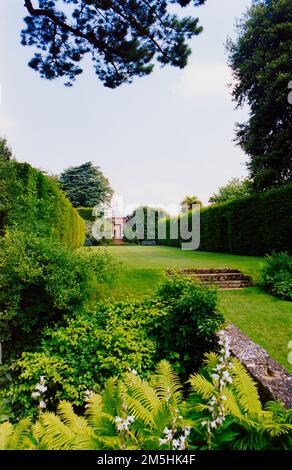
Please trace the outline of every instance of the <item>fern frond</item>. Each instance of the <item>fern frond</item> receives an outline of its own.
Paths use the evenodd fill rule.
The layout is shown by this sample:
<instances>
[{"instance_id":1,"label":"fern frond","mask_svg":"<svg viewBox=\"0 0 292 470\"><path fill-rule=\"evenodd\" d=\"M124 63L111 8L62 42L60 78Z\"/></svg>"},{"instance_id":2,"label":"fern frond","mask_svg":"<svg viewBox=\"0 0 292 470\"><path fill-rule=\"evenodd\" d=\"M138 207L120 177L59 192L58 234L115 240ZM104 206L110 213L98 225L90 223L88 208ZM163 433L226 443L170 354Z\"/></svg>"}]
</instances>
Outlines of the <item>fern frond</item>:
<instances>
[{"instance_id":1,"label":"fern frond","mask_svg":"<svg viewBox=\"0 0 292 470\"><path fill-rule=\"evenodd\" d=\"M233 389L244 412L261 412L262 408L257 389L255 383L242 364L235 357L232 361L234 366L233 383Z\"/></svg>"},{"instance_id":2,"label":"fern frond","mask_svg":"<svg viewBox=\"0 0 292 470\"><path fill-rule=\"evenodd\" d=\"M208 399L212 396L214 392L214 388L212 383L205 378L205 377L198 373L193 375L192 375L189 380L190 385L191 383L191 388L193 392L200 394L204 399Z\"/></svg>"},{"instance_id":3,"label":"fern frond","mask_svg":"<svg viewBox=\"0 0 292 470\"><path fill-rule=\"evenodd\" d=\"M153 423L155 416L160 406L160 401L155 389L147 382L143 380L138 376L131 374L126 374L125 385L126 383L127 392L125 396L125 400L129 409L137 419L137 416L147 424Z\"/></svg>"},{"instance_id":4,"label":"fern frond","mask_svg":"<svg viewBox=\"0 0 292 470\"><path fill-rule=\"evenodd\" d=\"M102 416L103 408L102 410L103 405L103 401L102 396L97 394L93 394L89 400L86 406L86 412L87 420L91 427L95 430L99 430L99 425L101 414Z\"/></svg>"},{"instance_id":5,"label":"fern frond","mask_svg":"<svg viewBox=\"0 0 292 470\"><path fill-rule=\"evenodd\" d=\"M75 414L72 404L66 401L61 401L57 408L57 412L61 419L64 424L74 433L89 433L90 429L86 420L86 419Z\"/></svg>"},{"instance_id":6,"label":"fern frond","mask_svg":"<svg viewBox=\"0 0 292 470\"><path fill-rule=\"evenodd\" d=\"M292 432L292 424L286 423L278 423L272 422L274 423L268 423L263 425L263 429L272 437L277 437L291 434Z\"/></svg>"},{"instance_id":7,"label":"fern frond","mask_svg":"<svg viewBox=\"0 0 292 470\"><path fill-rule=\"evenodd\" d=\"M168 400L172 399L178 403L182 401L182 386L180 380L178 376L174 371L171 365L167 361L163 360L158 365L156 370L156 374L152 378L152 383L160 400Z\"/></svg>"},{"instance_id":8,"label":"fern frond","mask_svg":"<svg viewBox=\"0 0 292 470\"><path fill-rule=\"evenodd\" d=\"M11 437L14 431L14 428L12 424L8 422L5 422L0 425L0 450L6 450Z\"/></svg>"},{"instance_id":9,"label":"fern frond","mask_svg":"<svg viewBox=\"0 0 292 470\"><path fill-rule=\"evenodd\" d=\"M24 449L24 442L27 438L29 434L31 431L31 419L29 418L24 418L16 425L7 445L7 449L12 450L19 450Z\"/></svg>"},{"instance_id":10,"label":"fern frond","mask_svg":"<svg viewBox=\"0 0 292 470\"><path fill-rule=\"evenodd\" d=\"M48 450L75 450L75 434L66 424L62 423L60 417L51 412L47 412L42 416L41 420L45 430L42 440L42 443L46 446Z\"/></svg>"},{"instance_id":11,"label":"fern frond","mask_svg":"<svg viewBox=\"0 0 292 470\"><path fill-rule=\"evenodd\" d=\"M227 400L226 400L224 405L227 412L240 419L243 418L243 415L239 405L234 394L230 389L226 387L222 393L222 394L226 396Z\"/></svg>"},{"instance_id":12,"label":"fern frond","mask_svg":"<svg viewBox=\"0 0 292 470\"><path fill-rule=\"evenodd\" d=\"M119 385L116 378L111 378L106 382L105 386L104 391L102 395L103 405L103 411L108 414L110 414L113 416L117 416L120 405L121 398L120 397L120 390Z\"/></svg>"},{"instance_id":13,"label":"fern frond","mask_svg":"<svg viewBox=\"0 0 292 470\"><path fill-rule=\"evenodd\" d=\"M217 365L219 361L219 357L217 353L213 352L207 352L209 353L205 353L204 358L203 364L209 371L213 370Z\"/></svg>"}]
</instances>

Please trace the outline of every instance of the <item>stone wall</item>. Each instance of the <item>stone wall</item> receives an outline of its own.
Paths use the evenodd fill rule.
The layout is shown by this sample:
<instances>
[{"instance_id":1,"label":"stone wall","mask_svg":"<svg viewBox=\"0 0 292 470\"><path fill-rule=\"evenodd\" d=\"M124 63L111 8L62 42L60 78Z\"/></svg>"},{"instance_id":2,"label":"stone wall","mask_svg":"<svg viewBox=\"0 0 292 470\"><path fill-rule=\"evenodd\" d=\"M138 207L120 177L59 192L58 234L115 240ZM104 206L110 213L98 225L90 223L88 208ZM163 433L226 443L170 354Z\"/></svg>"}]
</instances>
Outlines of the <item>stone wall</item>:
<instances>
[{"instance_id":1,"label":"stone wall","mask_svg":"<svg viewBox=\"0 0 292 470\"><path fill-rule=\"evenodd\" d=\"M258 384L259 392L261 397L264 402L270 400L276 400L280 401L288 408L292 408L292 375L287 372L283 367L269 356L267 352L245 335L234 325L231 324L224 330L229 339L231 353L242 362L250 374Z\"/></svg>"}]
</instances>

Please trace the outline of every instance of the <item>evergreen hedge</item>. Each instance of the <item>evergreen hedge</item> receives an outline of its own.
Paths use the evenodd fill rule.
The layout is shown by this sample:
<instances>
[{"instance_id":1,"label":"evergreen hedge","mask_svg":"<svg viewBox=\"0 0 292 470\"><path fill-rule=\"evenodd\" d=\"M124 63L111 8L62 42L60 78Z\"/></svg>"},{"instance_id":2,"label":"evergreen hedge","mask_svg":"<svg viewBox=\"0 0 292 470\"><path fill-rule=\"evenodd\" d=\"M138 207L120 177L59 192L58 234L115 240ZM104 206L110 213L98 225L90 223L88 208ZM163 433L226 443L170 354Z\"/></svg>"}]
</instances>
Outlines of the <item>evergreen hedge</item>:
<instances>
[{"instance_id":1,"label":"evergreen hedge","mask_svg":"<svg viewBox=\"0 0 292 470\"><path fill-rule=\"evenodd\" d=\"M203 251L222 252L246 255L256 255L260 256L275 251L286 251L292 254L292 183L280 188L275 188L265 192L229 202L206 207L201 210L201 237L199 249ZM181 240L171 240L169 232L169 228L171 219L167 219L167 240L161 240L157 242L162 245L181 246Z\"/></svg>"},{"instance_id":2,"label":"evergreen hedge","mask_svg":"<svg viewBox=\"0 0 292 470\"><path fill-rule=\"evenodd\" d=\"M3 235L7 227L16 226L20 229L27 232L29 231L44 236L50 236L55 237L69 247L76 248L84 244L85 236L85 223L64 193L59 187L58 182L55 178L47 176L27 163L21 163L14 161L5 161L0 158L0 230Z\"/></svg>"}]
</instances>

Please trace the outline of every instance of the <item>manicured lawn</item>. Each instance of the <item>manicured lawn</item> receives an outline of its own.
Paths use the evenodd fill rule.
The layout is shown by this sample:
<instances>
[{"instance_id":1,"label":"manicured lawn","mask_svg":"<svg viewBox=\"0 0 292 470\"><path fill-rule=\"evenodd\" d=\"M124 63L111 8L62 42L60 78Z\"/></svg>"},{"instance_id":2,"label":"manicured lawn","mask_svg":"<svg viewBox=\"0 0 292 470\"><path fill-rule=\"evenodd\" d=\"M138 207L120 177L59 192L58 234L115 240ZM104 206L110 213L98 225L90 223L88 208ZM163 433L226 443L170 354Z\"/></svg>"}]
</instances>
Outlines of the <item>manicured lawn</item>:
<instances>
[{"instance_id":1,"label":"manicured lawn","mask_svg":"<svg viewBox=\"0 0 292 470\"><path fill-rule=\"evenodd\" d=\"M284 366L288 371L292 373L292 365L288 363L288 343L292 338L292 302L281 300L267 294L257 287L253 287L246 289L220 292L225 317L237 326L254 341L262 346L270 355Z\"/></svg>"},{"instance_id":2,"label":"manicured lawn","mask_svg":"<svg viewBox=\"0 0 292 470\"><path fill-rule=\"evenodd\" d=\"M123 270L115 286L110 289L104 290L103 294L105 299L119 300L136 299L152 294L163 277L165 269L170 268L192 267L201 268L236 268L253 277L255 281L259 281L259 273L264 259L260 257L240 256L228 254L186 251L171 247L111 246L106 249L114 256L123 262ZM256 342L266 349L271 356L292 372L292 366L287 362L289 340L292 340L292 306L291 302L279 300L265 293L257 287L241 290L220 292L221 303L226 319L231 321Z\"/></svg>"}]
</instances>

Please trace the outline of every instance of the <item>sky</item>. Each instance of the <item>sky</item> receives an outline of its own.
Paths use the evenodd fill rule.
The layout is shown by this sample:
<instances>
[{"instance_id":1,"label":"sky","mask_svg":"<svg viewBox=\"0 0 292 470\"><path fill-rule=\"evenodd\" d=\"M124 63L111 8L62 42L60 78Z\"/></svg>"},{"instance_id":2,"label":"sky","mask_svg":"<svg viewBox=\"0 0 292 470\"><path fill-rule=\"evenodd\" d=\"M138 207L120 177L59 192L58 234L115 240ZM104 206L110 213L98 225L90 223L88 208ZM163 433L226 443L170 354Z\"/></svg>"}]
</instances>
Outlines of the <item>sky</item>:
<instances>
[{"instance_id":1,"label":"sky","mask_svg":"<svg viewBox=\"0 0 292 470\"><path fill-rule=\"evenodd\" d=\"M172 67L161 68L157 66L151 76L135 79L131 85L124 85L114 90L107 89L100 83L89 62L85 64L84 71L72 88L65 88L62 80L46 81L26 65L35 49L21 46L19 38L26 12L22 0L1 0L0 5L0 136L7 138L18 161L25 161L51 174L58 174L68 167L91 161L98 165L109 179L123 212L127 213L137 205L143 204L164 207L172 213L186 195L196 195L206 204L213 193L233 177L243 177L247 174L245 163L248 157L233 143L235 122L244 122L248 116L248 109L235 110L228 86L231 80L231 73L227 66L227 58L224 44L228 36L235 37L235 22L251 4L251 0L208 0L203 7L186 9L185 14L194 13L199 19L205 31L191 41L192 53L188 66L181 71Z\"/></svg>"}]
</instances>

